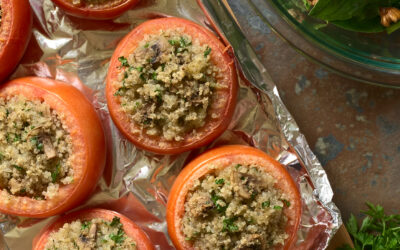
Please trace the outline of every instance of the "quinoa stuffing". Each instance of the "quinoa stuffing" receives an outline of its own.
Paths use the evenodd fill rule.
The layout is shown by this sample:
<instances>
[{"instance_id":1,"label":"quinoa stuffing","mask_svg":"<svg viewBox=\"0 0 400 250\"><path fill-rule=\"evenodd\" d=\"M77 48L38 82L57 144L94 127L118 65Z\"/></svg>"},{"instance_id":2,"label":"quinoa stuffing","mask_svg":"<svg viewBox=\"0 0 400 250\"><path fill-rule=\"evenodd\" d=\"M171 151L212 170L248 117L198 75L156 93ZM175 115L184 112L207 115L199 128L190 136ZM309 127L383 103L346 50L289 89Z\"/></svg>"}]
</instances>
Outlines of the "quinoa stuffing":
<instances>
[{"instance_id":1,"label":"quinoa stuffing","mask_svg":"<svg viewBox=\"0 0 400 250\"><path fill-rule=\"evenodd\" d=\"M181 229L187 241L191 243L195 249L274 249L278 245L283 243L289 237L285 232L287 218L284 213L285 208L290 207L290 203L280 191L274 187L276 180L256 165L245 165L235 164L222 169L218 169L194 182L187 195L184 207L185 211L183 216Z\"/></svg>"},{"instance_id":2,"label":"quinoa stuffing","mask_svg":"<svg viewBox=\"0 0 400 250\"><path fill-rule=\"evenodd\" d=\"M46 250L51 250L55 249L59 250L82 249L113 250L133 250L137 249L136 242L131 238L127 236L123 229L123 226L120 222L120 218L115 216L111 222L109 222L99 218L83 221L77 220L70 223L65 223L58 231L51 233L45 247Z\"/></svg>"},{"instance_id":3,"label":"quinoa stuffing","mask_svg":"<svg viewBox=\"0 0 400 250\"><path fill-rule=\"evenodd\" d=\"M73 5L80 6L97 7L99 6L104 7L104 5L110 6L114 6L122 3L126 1L127 0L69 0L71 1Z\"/></svg>"},{"instance_id":4,"label":"quinoa stuffing","mask_svg":"<svg viewBox=\"0 0 400 250\"><path fill-rule=\"evenodd\" d=\"M150 136L159 136L168 141L182 141L188 133L196 136L196 130L204 126L208 118L214 119L219 117L210 112L216 89L225 87L217 83L218 71L216 66L212 64L210 57L213 52L211 48L205 44L201 45L199 41L184 33L182 29L173 29L169 30L162 30L156 34L146 35L137 48L127 57L119 57L121 71L115 84L117 90L113 95L119 98L122 109L135 124L137 128L132 128L132 133L145 133Z\"/></svg>"},{"instance_id":5,"label":"quinoa stuffing","mask_svg":"<svg viewBox=\"0 0 400 250\"><path fill-rule=\"evenodd\" d=\"M50 106L44 102L37 100L31 101L22 96L15 96L11 97L0 97L0 188L8 191L11 195L18 196L25 196L40 200L52 198L57 193L60 186L72 183L73 179L73 171L70 158L72 151L71 139L66 127L62 122L63 116L50 108Z\"/></svg>"}]
</instances>

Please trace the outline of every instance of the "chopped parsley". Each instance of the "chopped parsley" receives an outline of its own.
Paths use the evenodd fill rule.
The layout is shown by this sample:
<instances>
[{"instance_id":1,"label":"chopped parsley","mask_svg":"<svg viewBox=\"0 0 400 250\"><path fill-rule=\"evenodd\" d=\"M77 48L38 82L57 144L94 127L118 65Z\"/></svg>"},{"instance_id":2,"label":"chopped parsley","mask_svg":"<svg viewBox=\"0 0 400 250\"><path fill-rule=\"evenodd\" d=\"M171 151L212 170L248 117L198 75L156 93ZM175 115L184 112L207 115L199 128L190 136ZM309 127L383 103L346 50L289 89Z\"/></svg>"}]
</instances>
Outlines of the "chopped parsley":
<instances>
[{"instance_id":1,"label":"chopped parsley","mask_svg":"<svg viewBox=\"0 0 400 250\"><path fill-rule=\"evenodd\" d=\"M11 142L11 137L9 132L8 134L7 132L6 137L7 142Z\"/></svg>"},{"instance_id":2,"label":"chopped parsley","mask_svg":"<svg viewBox=\"0 0 400 250\"><path fill-rule=\"evenodd\" d=\"M118 234L110 234L110 239L114 241L116 244L123 243L125 239L124 234L125 236L125 234L122 228L119 228L118 232L116 233Z\"/></svg>"},{"instance_id":3,"label":"chopped parsley","mask_svg":"<svg viewBox=\"0 0 400 250\"><path fill-rule=\"evenodd\" d=\"M225 181L222 177L221 179L217 179L216 178L215 183L219 185L220 184L224 184L225 182Z\"/></svg>"},{"instance_id":4,"label":"chopped parsley","mask_svg":"<svg viewBox=\"0 0 400 250\"><path fill-rule=\"evenodd\" d=\"M281 206L274 205L276 206L272 207L276 210L282 210L283 207Z\"/></svg>"},{"instance_id":5,"label":"chopped parsley","mask_svg":"<svg viewBox=\"0 0 400 250\"><path fill-rule=\"evenodd\" d=\"M240 164L238 164L234 167L237 169L243 165Z\"/></svg>"},{"instance_id":6,"label":"chopped parsley","mask_svg":"<svg viewBox=\"0 0 400 250\"><path fill-rule=\"evenodd\" d=\"M122 56L117 59L121 62L121 66L125 67L129 67L129 64L127 58L126 58L123 56Z\"/></svg>"},{"instance_id":7,"label":"chopped parsley","mask_svg":"<svg viewBox=\"0 0 400 250\"><path fill-rule=\"evenodd\" d=\"M182 36L180 39L180 46L183 47L184 47L192 45L192 42L187 42Z\"/></svg>"},{"instance_id":8,"label":"chopped parsley","mask_svg":"<svg viewBox=\"0 0 400 250\"><path fill-rule=\"evenodd\" d=\"M143 124L148 125L151 123L152 119L150 118L146 118L143 122Z\"/></svg>"},{"instance_id":9,"label":"chopped parsley","mask_svg":"<svg viewBox=\"0 0 400 250\"><path fill-rule=\"evenodd\" d=\"M175 47L175 49L174 53L184 53L182 52L187 51L187 48L185 47L192 45L192 42L189 42L184 39L186 38L180 37L179 41L177 40L168 40L169 44Z\"/></svg>"},{"instance_id":10,"label":"chopped parsley","mask_svg":"<svg viewBox=\"0 0 400 250\"><path fill-rule=\"evenodd\" d=\"M43 149L43 143L40 142L37 136L35 136L30 139L30 140L36 148L36 149L41 150Z\"/></svg>"},{"instance_id":11,"label":"chopped parsley","mask_svg":"<svg viewBox=\"0 0 400 250\"><path fill-rule=\"evenodd\" d=\"M283 201L286 207L290 207L291 204L288 200L284 199Z\"/></svg>"},{"instance_id":12,"label":"chopped parsley","mask_svg":"<svg viewBox=\"0 0 400 250\"><path fill-rule=\"evenodd\" d=\"M157 97L157 102L160 103L161 103L163 99L162 96L162 91L160 89L156 89L155 92L157 92L156 99Z\"/></svg>"},{"instance_id":13,"label":"chopped parsley","mask_svg":"<svg viewBox=\"0 0 400 250\"><path fill-rule=\"evenodd\" d=\"M152 73L152 78L153 80L157 80L157 73L155 72Z\"/></svg>"},{"instance_id":14,"label":"chopped parsley","mask_svg":"<svg viewBox=\"0 0 400 250\"><path fill-rule=\"evenodd\" d=\"M120 218L116 216L114 216L111 223L110 222L110 226L115 227L123 226L122 225L120 221Z\"/></svg>"},{"instance_id":15,"label":"chopped parsley","mask_svg":"<svg viewBox=\"0 0 400 250\"><path fill-rule=\"evenodd\" d=\"M179 42L175 40L168 40L169 44L173 46L177 45Z\"/></svg>"},{"instance_id":16,"label":"chopped parsley","mask_svg":"<svg viewBox=\"0 0 400 250\"><path fill-rule=\"evenodd\" d=\"M91 221L84 221L83 223L82 221L81 230L84 230L90 227L91 223Z\"/></svg>"},{"instance_id":17,"label":"chopped parsley","mask_svg":"<svg viewBox=\"0 0 400 250\"><path fill-rule=\"evenodd\" d=\"M211 52L211 48L207 46L207 47L204 53L204 57L207 57Z\"/></svg>"},{"instance_id":18,"label":"chopped parsley","mask_svg":"<svg viewBox=\"0 0 400 250\"><path fill-rule=\"evenodd\" d=\"M226 231L231 232L235 232L239 230L238 226L234 224L234 220L235 222L236 218L227 218L229 219L224 219L223 222L223 227L222 231L224 232Z\"/></svg>"},{"instance_id":19,"label":"chopped parsley","mask_svg":"<svg viewBox=\"0 0 400 250\"><path fill-rule=\"evenodd\" d=\"M253 200L254 200L258 193L259 192L255 191L253 193L252 191L251 198Z\"/></svg>"},{"instance_id":20,"label":"chopped parsley","mask_svg":"<svg viewBox=\"0 0 400 250\"><path fill-rule=\"evenodd\" d=\"M148 43L147 42L144 46L144 48L148 48L150 44Z\"/></svg>"},{"instance_id":21,"label":"chopped parsley","mask_svg":"<svg viewBox=\"0 0 400 250\"><path fill-rule=\"evenodd\" d=\"M225 202L222 197L219 196L214 193L216 192L212 192L211 195L211 199L216 209L219 213L225 213L225 212L227 208L227 206L222 206L217 203L218 200L221 200Z\"/></svg>"},{"instance_id":22,"label":"chopped parsley","mask_svg":"<svg viewBox=\"0 0 400 250\"><path fill-rule=\"evenodd\" d=\"M55 183L58 179L61 172L61 167L60 163L57 163L57 164L54 171L52 172L51 173L52 182Z\"/></svg>"},{"instance_id":23,"label":"chopped parsley","mask_svg":"<svg viewBox=\"0 0 400 250\"><path fill-rule=\"evenodd\" d=\"M13 139L14 142L22 140L21 139L21 135L17 134L14 134L14 141Z\"/></svg>"},{"instance_id":24,"label":"chopped parsley","mask_svg":"<svg viewBox=\"0 0 400 250\"><path fill-rule=\"evenodd\" d=\"M25 169L17 165L11 165L11 167L12 167L23 173L25 172Z\"/></svg>"},{"instance_id":25,"label":"chopped parsley","mask_svg":"<svg viewBox=\"0 0 400 250\"><path fill-rule=\"evenodd\" d=\"M142 66L138 67L129 66L129 71L136 70L140 72L142 72L144 68Z\"/></svg>"},{"instance_id":26,"label":"chopped parsley","mask_svg":"<svg viewBox=\"0 0 400 250\"><path fill-rule=\"evenodd\" d=\"M262 202L262 208L269 207L270 205L270 201L266 201Z\"/></svg>"},{"instance_id":27,"label":"chopped parsley","mask_svg":"<svg viewBox=\"0 0 400 250\"><path fill-rule=\"evenodd\" d=\"M114 94L114 96L122 96L123 92L125 92L128 88L123 86L123 87L118 88L118 89Z\"/></svg>"}]
</instances>

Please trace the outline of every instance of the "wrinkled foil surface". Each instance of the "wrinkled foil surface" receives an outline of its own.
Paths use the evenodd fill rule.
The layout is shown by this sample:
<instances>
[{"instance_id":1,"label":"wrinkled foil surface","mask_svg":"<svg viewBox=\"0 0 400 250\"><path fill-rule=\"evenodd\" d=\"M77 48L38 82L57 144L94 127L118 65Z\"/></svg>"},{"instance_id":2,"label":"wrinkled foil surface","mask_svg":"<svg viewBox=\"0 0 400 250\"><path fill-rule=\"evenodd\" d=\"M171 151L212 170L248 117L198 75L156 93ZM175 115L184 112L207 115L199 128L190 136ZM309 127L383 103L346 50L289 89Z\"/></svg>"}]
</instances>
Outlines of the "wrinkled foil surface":
<instances>
[{"instance_id":1,"label":"wrinkled foil surface","mask_svg":"<svg viewBox=\"0 0 400 250\"><path fill-rule=\"evenodd\" d=\"M303 201L301 223L298 233L298 248L324 249L333 235L341 224L340 213L332 201L333 193L325 172L309 147L304 137L299 131L298 127L280 99L274 83L263 93L241 79L235 114L227 131L210 145L193 151L173 156L157 155L138 149L119 133L109 116L104 93L105 81L110 58L118 42L133 28L147 19L166 16L175 16L189 19L205 26L211 26L195 0L142 0L140 4L117 19L109 21L89 21L68 16L49 0L30 0L34 15L34 24L32 38L22 62L11 77L34 76L47 77L64 81L73 85L82 91L92 102L102 120L108 145L107 165L103 176L94 195L75 210L87 207L100 207L115 210L131 218L146 232L157 249L174 249L168 236L165 218L168 193L176 177L184 166L190 159L210 148L227 144L244 144L256 147L266 152L285 165L298 186ZM33 239L44 226L59 216L43 219L34 219L0 214L1 249L24 250L31 248Z\"/></svg>"}]
</instances>

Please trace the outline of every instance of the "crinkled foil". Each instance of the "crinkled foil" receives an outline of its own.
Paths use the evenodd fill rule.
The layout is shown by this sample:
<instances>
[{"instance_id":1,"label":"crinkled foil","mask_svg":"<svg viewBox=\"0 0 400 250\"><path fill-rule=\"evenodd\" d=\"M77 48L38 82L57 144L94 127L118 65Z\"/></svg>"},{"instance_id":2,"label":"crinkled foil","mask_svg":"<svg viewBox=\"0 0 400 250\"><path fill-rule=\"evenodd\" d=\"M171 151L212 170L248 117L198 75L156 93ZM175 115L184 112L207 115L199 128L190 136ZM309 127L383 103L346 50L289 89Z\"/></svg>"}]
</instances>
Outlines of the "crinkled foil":
<instances>
[{"instance_id":1,"label":"crinkled foil","mask_svg":"<svg viewBox=\"0 0 400 250\"><path fill-rule=\"evenodd\" d=\"M234 116L227 131L209 146L175 156L160 156L138 149L123 137L115 127L108 113L104 92L105 82L109 59L120 39L136 26L147 19L164 16L178 16L203 24L207 23L206 18L195 0L144 0L136 7L113 21L88 21L67 16L49 0L30 0L34 15L33 36L22 62L10 78L14 78L33 75L57 79L68 82L83 91L93 103L103 122L108 144L108 157L106 169L95 194L77 209L85 207L101 207L115 210L129 217L142 227L158 249L174 249L167 233L167 227L165 219L168 192L175 178L185 164L196 155L209 148L225 144L248 144L263 150L284 164L298 185L303 202L301 224L298 234L298 249L325 249L329 240L341 224L340 213L332 201L333 193L325 172L309 147L303 135L281 101L274 85L269 86L266 94L240 80L240 89ZM0 227L4 249L26 250L31 248L32 240L42 227L56 218L38 219L25 218L0 214Z\"/></svg>"}]
</instances>

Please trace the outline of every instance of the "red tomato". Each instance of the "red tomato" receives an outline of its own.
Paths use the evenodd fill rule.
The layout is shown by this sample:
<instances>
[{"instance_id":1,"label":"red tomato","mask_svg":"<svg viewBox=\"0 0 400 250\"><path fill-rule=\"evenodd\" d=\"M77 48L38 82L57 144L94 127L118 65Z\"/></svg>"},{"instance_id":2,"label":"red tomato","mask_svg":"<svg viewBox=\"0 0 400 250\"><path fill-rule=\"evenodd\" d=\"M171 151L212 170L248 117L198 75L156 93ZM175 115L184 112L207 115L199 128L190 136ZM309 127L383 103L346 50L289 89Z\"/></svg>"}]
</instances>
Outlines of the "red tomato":
<instances>
[{"instance_id":1,"label":"red tomato","mask_svg":"<svg viewBox=\"0 0 400 250\"><path fill-rule=\"evenodd\" d=\"M106 0L102 2L98 3L90 4L91 0L80 0L81 3L73 4L74 0L52 0L54 3L64 10L67 14L78 17L88 19L102 20L111 19L115 18L121 15L126 11L136 5L140 0Z\"/></svg>"},{"instance_id":2,"label":"red tomato","mask_svg":"<svg viewBox=\"0 0 400 250\"><path fill-rule=\"evenodd\" d=\"M221 41L213 34L205 28L199 25L187 20L179 18L160 18L147 21L134 29L120 42L112 56L107 77L106 94L108 107L112 118L115 124L122 133L135 145L146 150L161 154L176 154L203 146L209 143L225 131L229 124L235 108L237 92L237 77L233 59L227 54L227 49ZM214 91L218 96L218 103L225 102L225 105L215 105L210 108L210 112L219 114L218 119L208 119L203 127L199 128L195 136L187 134L182 141L169 141L160 136L151 136L146 133L132 133L132 130L140 130L139 126L132 121L121 108L120 97L113 94L117 91L114 81L118 81L118 76L121 71L120 63L118 58L122 56L127 57L137 48L144 37L150 34L156 34L161 30L176 29L183 28L183 32L189 35L194 39L198 39L201 45L206 44L212 49L211 61L221 72L221 77L217 78L218 83L227 87Z\"/></svg>"},{"instance_id":3,"label":"red tomato","mask_svg":"<svg viewBox=\"0 0 400 250\"><path fill-rule=\"evenodd\" d=\"M31 33L32 23L32 13L28 0L1 0L1 11L2 9L0 32L0 81L4 80L15 68L22 57L28 44Z\"/></svg>"},{"instance_id":4,"label":"red tomato","mask_svg":"<svg viewBox=\"0 0 400 250\"><path fill-rule=\"evenodd\" d=\"M65 115L65 124L68 128L72 142L72 149L74 156L72 160L72 165L74 172L74 181L70 184L60 186L58 194L51 199L43 200L36 200L32 198L16 196L11 195L5 190L0 190L0 211L4 213L29 217L47 217L62 213L78 205L82 202L93 192L102 173L105 165L105 141L103 129L99 119L92 105L81 92L72 86L56 80L34 77L27 77L13 80L5 84L0 87L0 97L18 95L22 95L29 100L43 100L54 110Z\"/></svg>"},{"instance_id":5,"label":"red tomato","mask_svg":"<svg viewBox=\"0 0 400 250\"><path fill-rule=\"evenodd\" d=\"M171 189L167 205L167 213L166 217L168 226L169 235L176 248L180 250L185 249L193 249L189 242L185 241L185 237L181 229L181 222L185 212L184 207L186 196L194 181L215 170L207 167L210 164L219 162L213 166L223 168L235 164L255 164L263 168L269 174L277 180L276 187L286 194L291 205L284 208L284 212L288 219L285 231L289 236L286 241L283 249L290 249L296 240L296 234L299 226L301 213L301 200L299 192L296 185L287 171L282 165L263 152L257 149L251 147L239 145L234 145L230 146L225 146L211 150L201 155L188 164L181 172L176 179Z\"/></svg>"},{"instance_id":6,"label":"red tomato","mask_svg":"<svg viewBox=\"0 0 400 250\"><path fill-rule=\"evenodd\" d=\"M44 228L41 231L34 239L33 244L33 250L43 250L47 242L48 238L52 232L56 232L58 230L66 223L70 223L79 219L81 221L94 219L99 218L111 222L114 217L119 217L124 230L127 236L131 237L137 244L138 250L153 250L154 248L146 234L142 231L140 227L138 226L128 218L123 215L113 211L109 210L96 208L82 210L71 213L59 218L55 221Z\"/></svg>"}]
</instances>

